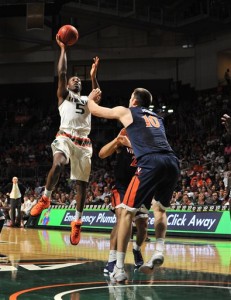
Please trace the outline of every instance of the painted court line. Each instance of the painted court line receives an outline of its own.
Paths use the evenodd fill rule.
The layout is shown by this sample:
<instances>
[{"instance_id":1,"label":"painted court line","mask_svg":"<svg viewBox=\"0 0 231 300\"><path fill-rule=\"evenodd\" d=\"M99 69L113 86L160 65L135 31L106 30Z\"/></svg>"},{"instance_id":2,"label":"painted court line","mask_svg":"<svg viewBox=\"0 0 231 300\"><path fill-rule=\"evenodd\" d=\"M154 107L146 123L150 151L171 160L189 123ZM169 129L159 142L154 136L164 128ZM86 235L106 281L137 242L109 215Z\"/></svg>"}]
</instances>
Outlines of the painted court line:
<instances>
[{"instance_id":1,"label":"painted court line","mask_svg":"<svg viewBox=\"0 0 231 300\"><path fill-rule=\"evenodd\" d=\"M130 287L136 287L138 286L143 287L147 286L148 287L152 286L157 287L189 287L204 288L223 289L230 289L229 287L215 286L197 285L186 285L166 284L146 284L142 285L127 285L111 286L114 288L118 289ZM92 290L105 289L109 289L110 286L105 286L101 287L96 287L84 288L67 291L57 294L54 298L54 300L60 300L64 299L62 297L74 292L78 292Z\"/></svg>"}]
</instances>

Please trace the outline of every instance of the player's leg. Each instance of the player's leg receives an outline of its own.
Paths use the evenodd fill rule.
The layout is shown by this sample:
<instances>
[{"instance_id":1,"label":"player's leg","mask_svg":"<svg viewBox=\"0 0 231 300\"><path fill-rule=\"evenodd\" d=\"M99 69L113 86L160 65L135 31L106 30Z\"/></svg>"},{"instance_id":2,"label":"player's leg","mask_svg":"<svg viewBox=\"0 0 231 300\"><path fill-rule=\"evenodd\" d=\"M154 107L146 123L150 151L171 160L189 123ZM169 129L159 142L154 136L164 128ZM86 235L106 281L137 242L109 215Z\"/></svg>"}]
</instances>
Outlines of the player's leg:
<instances>
[{"instance_id":1,"label":"player's leg","mask_svg":"<svg viewBox=\"0 0 231 300\"><path fill-rule=\"evenodd\" d=\"M138 268L144 263L143 258L141 252L141 247L147 236L147 229L148 221L147 223L148 218L147 216L142 214L139 214L135 216L135 220L134 220L136 227L136 239L133 243L133 247L134 263L136 269Z\"/></svg>"},{"instance_id":2,"label":"player's leg","mask_svg":"<svg viewBox=\"0 0 231 300\"><path fill-rule=\"evenodd\" d=\"M70 241L72 245L77 245L80 241L81 236L82 216L86 198L86 193L87 185L89 180L91 169L91 165L92 147L90 146L85 148L75 145L73 142L70 146L72 150L70 158L71 170L71 174L70 178L73 180L76 180L76 185L75 187L77 192L76 197L76 206L75 219L71 223L71 228Z\"/></svg>"},{"instance_id":3,"label":"player's leg","mask_svg":"<svg viewBox=\"0 0 231 300\"><path fill-rule=\"evenodd\" d=\"M110 237L110 249L109 254L108 261L104 269L104 273L106 276L106 274L110 275L113 271L116 263L117 243L117 237L119 222L120 224L121 212L122 208L120 206L126 190L123 186L118 186L120 187L112 189L111 206L112 206L111 210L116 216L116 223L111 232Z\"/></svg>"},{"instance_id":4,"label":"player's leg","mask_svg":"<svg viewBox=\"0 0 231 300\"><path fill-rule=\"evenodd\" d=\"M15 226L20 227L21 227L21 199L17 199L16 204L17 214L16 219Z\"/></svg>"},{"instance_id":5,"label":"player's leg","mask_svg":"<svg viewBox=\"0 0 231 300\"><path fill-rule=\"evenodd\" d=\"M162 265L164 261L164 247L165 239L167 228L167 219L166 210L161 207L156 201L153 201L153 209L155 221L154 224L156 240L155 250L154 253L149 261L141 266L139 270L145 274L149 274L153 273L154 268Z\"/></svg>"},{"instance_id":6,"label":"player's leg","mask_svg":"<svg viewBox=\"0 0 231 300\"><path fill-rule=\"evenodd\" d=\"M86 196L87 182L78 180L77 179L75 184L76 196L76 210L81 214L75 219L77 220L81 218L85 203Z\"/></svg>"},{"instance_id":7,"label":"player's leg","mask_svg":"<svg viewBox=\"0 0 231 300\"><path fill-rule=\"evenodd\" d=\"M76 205L75 220L71 222L71 228L70 241L72 245L78 245L79 241L80 241L81 233L82 220L81 220L83 212L86 196L86 194L87 182L86 182L78 180L77 179L75 187L76 189Z\"/></svg>"},{"instance_id":8,"label":"player's leg","mask_svg":"<svg viewBox=\"0 0 231 300\"><path fill-rule=\"evenodd\" d=\"M108 259L103 271L105 276L109 275L113 272L115 264L116 264L116 251L117 253L116 247L115 240L117 233L117 228L118 228L117 224L115 224L111 232L110 237L110 247Z\"/></svg>"},{"instance_id":9,"label":"player's leg","mask_svg":"<svg viewBox=\"0 0 231 300\"><path fill-rule=\"evenodd\" d=\"M58 182L61 173L64 167L68 162L68 160L65 155L61 152L58 152L54 154L53 159L53 163L48 175L46 182L45 189L44 193L35 206L33 206L30 212L31 216L35 216L40 215L42 211L50 206L50 200L52 192Z\"/></svg>"},{"instance_id":10,"label":"player's leg","mask_svg":"<svg viewBox=\"0 0 231 300\"><path fill-rule=\"evenodd\" d=\"M117 208L115 209L116 219L116 223L111 232L110 237L110 247L108 261L104 269L104 273L105 275L109 275L113 272L115 264L116 264L117 243L117 237L119 222L120 222L121 208Z\"/></svg>"},{"instance_id":11,"label":"player's leg","mask_svg":"<svg viewBox=\"0 0 231 300\"><path fill-rule=\"evenodd\" d=\"M65 154L61 152L58 152L54 154L53 159L53 163L51 168L49 172L47 177L44 195L50 195L47 197L50 197L52 192L57 184L61 173L63 171L64 167L68 162L68 160L65 155Z\"/></svg>"},{"instance_id":12,"label":"player's leg","mask_svg":"<svg viewBox=\"0 0 231 300\"><path fill-rule=\"evenodd\" d=\"M160 156L152 158L150 163L153 167L153 175L152 179L153 181L152 187L153 191L152 193L155 198L153 202L153 208L155 220L154 226L156 238L156 247L154 252L150 260L146 263L141 266L139 270L144 273L149 274L153 273L155 267L158 267L163 264L164 260L164 245L167 228L167 221L166 210L170 205L170 203L174 189L177 183L179 172L178 160L173 156L160 155ZM163 172L163 167L166 172Z\"/></svg>"},{"instance_id":13,"label":"player's leg","mask_svg":"<svg viewBox=\"0 0 231 300\"><path fill-rule=\"evenodd\" d=\"M117 242L117 247L116 264L113 272L110 276L111 280L115 280L115 281L119 282L123 281L127 279L127 275L124 269L124 264L127 247L129 242L132 231L132 220L136 211L130 211L125 208L122 208L121 213L121 217L120 222L118 227Z\"/></svg>"},{"instance_id":14,"label":"player's leg","mask_svg":"<svg viewBox=\"0 0 231 300\"><path fill-rule=\"evenodd\" d=\"M110 277L112 281L113 280L118 282L123 281L127 279L127 275L124 269L124 264L128 243L130 239L132 231L132 221L138 210L140 204L139 202L141 198L137 197L139 189L140 183L139 174L134 176L133 176L124 196L123 202L121 205L122 209L121 214L121 218L120 223L118 228L117 241L117 260L116 265L113 272Z\"/></svg>"},{"instance_id":15,"label":"player's leg","mask_svg":"<svg viewBox=\"0 0 231 300\"><path fill-rule=\"evenodd\" d=\"M15 225L16 209L16 201L18 200L14 199L10 199L10 216L11 220L10 227L14 227Z\"/></svg>"}]
</instances>

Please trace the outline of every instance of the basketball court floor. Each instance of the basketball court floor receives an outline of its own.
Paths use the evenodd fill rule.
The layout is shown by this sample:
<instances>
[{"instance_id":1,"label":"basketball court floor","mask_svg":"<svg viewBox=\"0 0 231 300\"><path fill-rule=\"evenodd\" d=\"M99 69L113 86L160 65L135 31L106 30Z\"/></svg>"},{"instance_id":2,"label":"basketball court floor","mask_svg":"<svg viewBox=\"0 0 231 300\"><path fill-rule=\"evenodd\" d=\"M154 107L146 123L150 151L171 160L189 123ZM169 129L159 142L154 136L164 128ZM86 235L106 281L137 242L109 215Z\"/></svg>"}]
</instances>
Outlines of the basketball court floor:
<instances>
[{"instance_id":1,"label":"basketball court floor","mask_svg":"<svg viewBox=\"0 0 231 300\"><path fill-rule=\"evenodd\" d=\"M98 233L82 232L81 243L77 246L71 246L69 239L69 231L48 230L25 228L12 228L4 227L0 237L0 253L8 255L8 259L0 259L0 300L52 300L97 300L112 299L121 300L125 299L136 300L167 300L172 299L183 300L226 300L231 299L230 272L231 245L229 240L196 239L172 237L166 239L165 263L151 275L145 275L139 272L134 272L132 248L132 241L130 242L126 259L126 270L130 278L123 284L114 284L110 282L109 277L104 276L103 269L108 256L109 244L109 233ZM151 241L143 244L142 251L145 260L149 258L153 252L155 239L151 236Z\"/></svg>"}]
</instances>

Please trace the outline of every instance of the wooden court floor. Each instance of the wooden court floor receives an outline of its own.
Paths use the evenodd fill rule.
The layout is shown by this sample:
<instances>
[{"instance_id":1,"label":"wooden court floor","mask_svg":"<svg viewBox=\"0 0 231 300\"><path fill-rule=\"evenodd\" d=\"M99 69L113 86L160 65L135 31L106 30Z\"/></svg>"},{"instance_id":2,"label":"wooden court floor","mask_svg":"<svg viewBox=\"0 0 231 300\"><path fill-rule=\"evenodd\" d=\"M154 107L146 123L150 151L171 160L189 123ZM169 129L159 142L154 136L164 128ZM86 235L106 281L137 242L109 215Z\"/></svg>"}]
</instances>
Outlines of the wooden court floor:
<instances>
[{"instance_id":1,"label":"wooden court floor","mask_svg":"<svg viewBox=\"0 0 231 300\"><path fill-rule=\"evenodd\" d=\"M166 300L172 299L183 300L201 300L205 299L216 300L231 300L230 275L231 244L229 240L211 240L176 238L167 238L166 242L165 263L151 275L145 275L134 271L132 249L132 240L129 244L128 253L126 257L126 269L129 275L129 279L124 285L112 284L108 277L104 277L103 270L108 255L109 245L109 234L83 232L80 244L76 246L70 245L68 231L49 230L22 228L12 228L4 227L0 237L0 253L8 255L8 261L0 260L0 300L42 300L46 299L65 300L102 300L106 299L113 300L134 299L141 300ZM142 251L144 258L150 258L154 248L154 237L151 236L151 241L143 244Z\"/></svg>"}]
</instances>

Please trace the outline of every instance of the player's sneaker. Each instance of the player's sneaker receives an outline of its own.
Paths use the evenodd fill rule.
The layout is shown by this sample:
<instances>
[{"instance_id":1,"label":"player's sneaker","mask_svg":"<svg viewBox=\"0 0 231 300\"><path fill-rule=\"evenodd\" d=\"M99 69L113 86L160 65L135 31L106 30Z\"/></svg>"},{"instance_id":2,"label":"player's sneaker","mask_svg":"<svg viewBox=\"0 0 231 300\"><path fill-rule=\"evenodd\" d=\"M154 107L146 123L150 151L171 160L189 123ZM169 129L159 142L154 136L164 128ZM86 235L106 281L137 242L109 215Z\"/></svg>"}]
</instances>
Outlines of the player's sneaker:
<instances>
[{"instance_id":1,"label":"player's sneaker","mask_svg":"<svg viewBox=\"0 0 231 300\"><path fill-rule=\"evenodd\" d=\"M113 272L110 274L110 278L112 282L122 282L128 279L127 275L124 269L125 268L118 268L115 264Z\"/></svg>"},{"instance_id":2,"label":"player's sneaker","mask_svg":"<svg viewBox=\"0 0 231 300\"><path fill-rule=\"evenodd\" d=\"M135 263L134 264L135 268L139 268L144 263L142 255L140 250L137 250L133 249L134 261Z\"/></svg>"},{"instance_id":3,"label":"player's sneaker","mask_svg":"<svg viewBox=\"0 0 231 300\"><path fill-rule=\"evenodd\" d=\"M115 261L109 262L107 262L106 266L104 268L104 275L109 275L113 272L114 268L114 267L116 264L116 259Z\"/></svg>"},{"instance_id":4,"label":"player's sneaker","mask_svg":"<svg viewBox=\"0 0 231 300\"><path fill-rule=\"evenodd\" d=\"M78 245L78 244L80 240L81 233L81 229L82 221L80 220L76 221L72 221L71 224L71 228L70 241L72 245Z\"/></svg>"},{"instance_id":5,"label":"player's sneaker","mask_svg":"<svg viewBox=\"0 0 231 300\"><path fill-rule=\"evenodd\" d=\"M152 274L156 266L157 267L158 267L162 265L164 261L164 257L162 252L160 252L156 251L152 257L148 262L143 264L139 269L139 271L145 274Z\"/></svg>"},{"instance_id":6,"label":"player's sneaker","mask_svg":"<svg viewBox=\"0 0 231 300\"><path fill-rule=\"evenodd\" d=\"M50 205L50 198L44 195L38 200L38 201L36 205L33 206L30 212L30 215L33 216L37 216L41 214L43 210L49 207Z\"/></svg>"}]
</instances>

